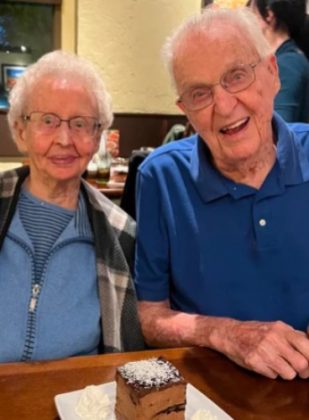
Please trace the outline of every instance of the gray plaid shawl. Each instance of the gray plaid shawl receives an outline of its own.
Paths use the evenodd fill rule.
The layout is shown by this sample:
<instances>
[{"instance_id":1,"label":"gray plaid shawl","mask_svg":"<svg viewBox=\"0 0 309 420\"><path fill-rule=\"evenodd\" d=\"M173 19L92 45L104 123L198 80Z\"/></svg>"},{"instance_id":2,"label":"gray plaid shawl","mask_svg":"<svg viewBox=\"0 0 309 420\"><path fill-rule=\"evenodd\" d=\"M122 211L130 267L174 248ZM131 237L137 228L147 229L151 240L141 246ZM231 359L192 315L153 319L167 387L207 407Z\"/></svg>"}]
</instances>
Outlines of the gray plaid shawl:
<instances>
[{"instance_id":1,"label":"gray plaid shawl","mask_svg":"<svg viewBox=\"0 0 309 420\"><path fill-rule=\"evenodd\" d=\"M134 285L131 273L134 255L135 231L135 222L123 211L93 187L82 179L81 190L86 199L88 214L93 229L95 245L97 270L101 310L102 328L102 353L140 350L144 348L144 343L138 318ZM29 167L23 167L17 169L0 173L0 250L15 211L22 183L29 173Z\"/></svg>"}]
</instances>

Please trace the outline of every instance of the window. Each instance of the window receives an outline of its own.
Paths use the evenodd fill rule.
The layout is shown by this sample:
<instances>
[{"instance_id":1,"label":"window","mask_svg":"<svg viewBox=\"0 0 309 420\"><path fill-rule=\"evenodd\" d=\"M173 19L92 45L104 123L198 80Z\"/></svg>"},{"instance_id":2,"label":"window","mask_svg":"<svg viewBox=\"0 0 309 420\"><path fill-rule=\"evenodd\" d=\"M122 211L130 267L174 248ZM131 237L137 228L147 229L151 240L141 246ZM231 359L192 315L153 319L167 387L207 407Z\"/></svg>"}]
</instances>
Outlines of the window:
<instances>
[{"instance_id":1,"label":"window","mask_svg":"<svg viewBox=\"0 0 309 420\"><path fill-rule=\"evenodd\" d=\"M32 0L28 1L22 0L17 1L13 0L2 0L0 6L0 108L7 108L7 94L17 77L21 75L26 66L35 61L41 56L47 52L60 48L60 12L61 0Z\"/></svg>"}]
</instances>

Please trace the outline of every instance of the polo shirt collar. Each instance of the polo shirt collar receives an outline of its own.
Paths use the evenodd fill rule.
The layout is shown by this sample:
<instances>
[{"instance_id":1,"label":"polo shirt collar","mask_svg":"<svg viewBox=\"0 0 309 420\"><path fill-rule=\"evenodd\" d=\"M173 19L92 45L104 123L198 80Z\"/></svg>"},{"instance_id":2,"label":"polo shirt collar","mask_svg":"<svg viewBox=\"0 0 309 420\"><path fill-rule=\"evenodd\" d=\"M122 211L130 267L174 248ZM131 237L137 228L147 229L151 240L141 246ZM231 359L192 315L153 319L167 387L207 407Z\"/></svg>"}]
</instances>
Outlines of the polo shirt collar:
<instances>
[{"instance_id":1,"label":"polo shirt collar","mask_svg":"<svg viewBox=\"0 0 309 420\"><path fill-rule=\"evenodd\" d=\"M250 187L243 184L238 184L230 180L218 172L213 165L210 151L207 145L200 136L197 136L197 140L192 150L191 165L192 176L199 194L205 202L210 202L226 195L230 195L236 199L258 192L255 188ZM276 181L271 183L274 189L273 194L280 193L284 190L284 185L293 185L301 183L304 180L301 169L299 153L293 140L294 135L289 129L285 122L274 112L272 124L277 140L277 161L272 171L276 171ZM264 183L270 184L267 178Z\"/></svg>"}]
</instances>

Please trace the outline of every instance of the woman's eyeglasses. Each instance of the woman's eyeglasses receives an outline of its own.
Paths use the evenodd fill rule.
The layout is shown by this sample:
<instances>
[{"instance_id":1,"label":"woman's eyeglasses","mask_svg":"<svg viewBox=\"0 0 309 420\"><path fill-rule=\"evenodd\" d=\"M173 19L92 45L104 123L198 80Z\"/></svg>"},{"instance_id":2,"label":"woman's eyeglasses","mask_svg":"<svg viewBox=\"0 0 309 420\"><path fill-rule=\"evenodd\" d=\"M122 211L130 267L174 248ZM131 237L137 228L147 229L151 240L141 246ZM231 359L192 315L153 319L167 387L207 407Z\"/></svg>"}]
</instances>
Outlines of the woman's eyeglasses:
<instances>
[{"instance_id":1,"label":"woman's eyeglasses","mask_svg":"<svg viewBox=\"0 0 309 420\"><path fill-rule=\"evenodd\" d=\"M34 129L39 132L46 135L51 134L58 128L59 128L62 122L64 122L68 124L69 129L73 131L75 135L84 136L92 136L96 134L101 125L95 117L85 116L78 116L72 117L68 119L61 119L57 114L51 113L46 113L34 111L29 114L22 117L24 121L29 121L34 125Z\"/></svg>"}]
</instances>

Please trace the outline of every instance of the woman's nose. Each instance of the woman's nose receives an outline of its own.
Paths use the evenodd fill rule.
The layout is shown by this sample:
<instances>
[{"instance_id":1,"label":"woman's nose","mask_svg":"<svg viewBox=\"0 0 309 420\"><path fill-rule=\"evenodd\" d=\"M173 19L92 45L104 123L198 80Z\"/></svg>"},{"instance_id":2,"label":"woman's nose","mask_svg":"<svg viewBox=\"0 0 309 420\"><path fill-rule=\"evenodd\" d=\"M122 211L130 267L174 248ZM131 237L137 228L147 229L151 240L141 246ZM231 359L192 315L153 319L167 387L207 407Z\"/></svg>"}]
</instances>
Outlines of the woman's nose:
<instances>
[{"instance_id":1,"label":"woman's nose","mask_svg":"<svg viewBox=\"0 0 309 420\"><path fill-rule=\"evenodd\" d=\"M56 136L57 142L64 146L72 143L73 141L73 135L72 131L69 126L68 121L61 121L61 123L57 129L55 134Z\"/></svg>"}]
</instances>

